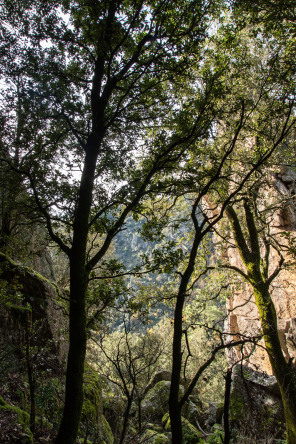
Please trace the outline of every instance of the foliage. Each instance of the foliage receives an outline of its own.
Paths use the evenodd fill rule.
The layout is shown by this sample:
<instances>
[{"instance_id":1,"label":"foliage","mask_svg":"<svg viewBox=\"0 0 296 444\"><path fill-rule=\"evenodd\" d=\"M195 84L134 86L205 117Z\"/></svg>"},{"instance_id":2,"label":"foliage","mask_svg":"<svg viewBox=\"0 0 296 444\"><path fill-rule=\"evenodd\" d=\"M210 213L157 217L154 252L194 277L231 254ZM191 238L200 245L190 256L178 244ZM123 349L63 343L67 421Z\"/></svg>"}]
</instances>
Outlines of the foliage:
<instances>
[{"instance_id":1,"label":"foliage","mask_svg":"<svg viewBox=\"0 0 296 444\"><path fill-rule=\"evenodd\" d=\"M182 127L175 119L179 114L179 79L191 78L189 49L198 54L205 36L212 4L200 1L184 2L176 8L171 2L145 5L141 3L117 2L98 4L86 1L73 3L61 2L53 10L47 2L20 4L13 9L10 1L6 1L2 11L4 22L2 29L10 43L4 50L4 70L11 83L4 100L8 102L11 92L20 88L20 99L12 101L9 110L19 109L13 122L15 127L20 123L21 149L7 130L1 143L11 148L3 162L21 174L33 204L33 213L45 222L50 236L70 258L70 333L69 366L67 376L65 409L58 440L75 441L82 407L82 390L86 335L85 307L88 281L92 270L104 257L117 233L121 230L129 213L137 207L145 196L158 192L165 185L164 168L174 166L174 158L183 157L183 143L193 142L204 133L212 116L203 116L202 128L190 122ZM167 125L173 135L159 131L149 140L147 136L155 126L155 122ZM88 237L92 233L105 235L103 243L99 248L93 240L88 248ZM75 176L74 171L81 168L82 174L78 180ZM19 159L15 166L11 160L15 155ZM9 32L13 25L17 39ZM142 144L146 149L137 149ZM24 113L28 119L22 121Z\"/></svg>"},{"instance_id":2,"label":"foliage","mask_svg":"<svg viewBox=\"0 0 296 444\"><path fill-rule=\"evenodd\" d=\"M45 420L47 426L53 427L55 429L57 428L60 421L61 416L62 400L63 388L61 382L58 378L45 378L38 386L36 392L36 403L37 413L42 423Z\"/></svg>"},{"instance_id":3,"label":"foliage","mask_svg":"<svg viewBox=\"0 0 296 444\"><path fill-rule=\"evenodd\" d=\"M192 379L204 355L202 347L215 345L222 337L221 326L215 317L223 310L223 301L207 297L226 286L224 278L205 279L206 272L215 265L210 260L210 236L227 206L254 187L262 168L290 134L294 124L295 70L288 59L294 50L293 24L271 25L271 18L283 15L276 2L261 1L249 8L240 0L230 9L231 2L198 0L135 2L128 0L97 2L92 0L16 2L5 0L1 7L2 61L1 80L5 79L1 100L0 138L2 198L1 243L9 248L7 241L25 223L38 222L46 227L49 235L67 259L66 272L60 275L69 292L69 355L66 379L66 401L57 443L75 443L83 407L83 379L87 338L94 338L100 348L100 370L111 382L119 387L126 402L121 442L125 436L134 402L140 406L146 387L162 361L165 339L157 334L161 310L174 311L172 377L170 400L171 412L177 411L177 422L182 429L179 384L181 372ZM254 20L231 21L240 6L256 13L265 24L264 33ZM123 316L133 316L138 329L141 317L133 314L140 310L142 318L156 324L138 331ZM91 406L86 401L83 408L93 414L99 396L93 396ZM286 48L279 31L281 27L289 37ZM196 358L192 358L193 343L198 342L195 352ZM9 171L14 179L4 183ZM113 248L117 249L117 258L113 256ZM113 315L120 312L121 320Z\"/></svg>"},{"instance_id":4,"label":"foliage","mask_svg":"<svg viewBox=\"0 0 296 444\"><path fill-rule=\"evenodd\" d=\"M214 433L210 435L206 442L209 444L219 444L224 442L224 433L221 426L219 425L214 425L213 430L214 428Z\"/></svg>"}]
</instances>

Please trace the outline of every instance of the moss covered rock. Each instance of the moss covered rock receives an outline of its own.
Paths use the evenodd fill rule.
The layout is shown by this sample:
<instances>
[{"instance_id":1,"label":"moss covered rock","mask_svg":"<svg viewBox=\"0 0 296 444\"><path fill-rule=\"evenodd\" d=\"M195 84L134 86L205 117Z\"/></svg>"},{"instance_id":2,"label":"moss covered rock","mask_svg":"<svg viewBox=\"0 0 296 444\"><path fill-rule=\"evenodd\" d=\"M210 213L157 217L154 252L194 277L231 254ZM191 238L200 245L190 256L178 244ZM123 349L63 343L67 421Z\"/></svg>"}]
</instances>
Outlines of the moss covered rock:
<instances>
[{"instance_id":1,"label":"moss covered rock","mask_svg":"<svg viewBox=\"0 0 296 444\"><path fill-rule=\"evenodd\" d=\"M154 387L149 390L144 399L142 404L142 408L143 416L150 419L149 420L153 419L160 422L163 416L168 410L168 403L170 388L170 381L159 381ZM182 394L183 386L180 390L180 395Z\"/></svg>"},{"instance_id":2,"label":"moss covered rock","mask_svg":"<svg viewBox=\"0 0 296 444\"><path fill-rule=\"evenodd\" d=\"M157 431L152 429L148 429L145 433L143 439L144 437L145 442L149 443L150 444L169 444L170 441L168 437L164 433L160 433Z\"/></svg>"},{"instance_id":3,"label":"moss covered rock","mask_svg":"<svg viewBox=\"0 0 296 444\"><path fill-rule=\"evenodd\" d=\"M6 344L7 340L6 332L10 331L9 340L11 344L20 348L24 346L24 337L23 330L28 321L28 313L30 313L32 324L38 326L38 335L34 341L38 341L38 346L50 350L50 355L52 362L51 367L59 368L65 361L68 348L68 344L62 333L67 324L67 320L57 303L61 293L57 285L50 281L39 273L28 267L15 262L7 256L0 252L0 323L2 327L0 331L0 343Z\"/></svg>"},{"instance_id":4,"label":"moss covered rock","mask_svg":"<svg viewBox=\"0 0 296 444\"><path fill-rule=\"evenodd\" d=\"M183 440L184 444L195 444L199 443L203 435L202 434L196 427L189 422L186 418L182 417L182 418ZM169 431L171 427L170 426L170 420L169 413L166 413L163 417L162 419L162 423L165 431Z\"/></svg>"},{"instance_id":5,"label":"moss covered rock","mask_svg":"<svg viewBox=\"0 0 296 444\"><path fill-rule=\"evenodd\" d=\"M85 437L86 436L90 439L92 443L99 444L113 444L114 438L108 422L103 414L102 401L102 382L98 373L88 366L85 371L84 386L84 400L82 412L80 431L80 435Z\"/></svg>"},{"instance_id":6,"label":"moss covered rock","mask_svg":"<svg viewBox=\"0 0 296 444\"><path fill-rule=\"evenodd\" d=\"M236 366L234 374L231 393L230 412L230 419L233 431L238 433L240 437L256 442L267 437L272 441L283 438L285 429L285 423L283 407L279 391L274 377L255 371L248 367Z\"/></svg>"},{"instance_id":7,"label":"moss covered rock","mask_svg":"<svg viewBox=\"0 0 296 444\"><path fill-rule=\"evenodd\" d=\"M142 406L143 415L148 418L157 418L161 419L166 412L168 408L168 403L170 388L170 382L166 381L159 381L154 387L150 389L143 401Z\"/></svg>"},{"instance_id":8,"label":"moss covered rock","mask_svg":"<svg viewBox=\"0 0 296 444\"><path fill-rule=\"evenodd\" d=\"M182 417L183 434L184 444L198 444L203 435L202 434L199 430L186 419Z\"/></svg>"},{"instance_id":9,"label":"moss covered rock","mask_svg":"<svg viewBox=\"0 0 296 444\"><path fill-rule=\"evenodd\" d=\"M21 409L17 407L10 405L0 396L0 411L1 433L1 442L9 444L10 443L30 444L33 443L33 436L29 428L29 414Z\"/></svg>"},{"instance_id":10,"label":"moss covered rock","mask_svg":"<svg viewBox=\"0 0 296 444\"><path fill-rule=\"evenodd\" d=\"M101 418L102 434L102 444L113 444L114 442L114 438L109 424L105 417L102 414Z\"/></svg>"}]
</instances>

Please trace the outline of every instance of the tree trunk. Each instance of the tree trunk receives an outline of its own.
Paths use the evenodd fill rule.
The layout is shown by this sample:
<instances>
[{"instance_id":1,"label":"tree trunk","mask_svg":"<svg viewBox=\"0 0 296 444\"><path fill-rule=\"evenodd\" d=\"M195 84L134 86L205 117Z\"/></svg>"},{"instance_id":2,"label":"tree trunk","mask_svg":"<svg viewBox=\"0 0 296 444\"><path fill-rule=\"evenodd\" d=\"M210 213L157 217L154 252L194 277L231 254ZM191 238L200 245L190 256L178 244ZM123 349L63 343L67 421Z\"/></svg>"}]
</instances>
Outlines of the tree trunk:
<instances>
[{"instance_id":1,"label":"tree trunk","mask_svg":"<svg viewBox=\"0 0 296 444\"><path fill-rule=\"evenodd\" d=\"M240 256L247 270L247 275L244 275L248 282L252 285L255 298L255 302L259 312L265 346L269 357L273 372L279 386L285 413L287 436L287 444L296 444L296 375L287 362L283 354L278 334L277 325L277 317L275 308L270 294L269 287L271 282L278 274L280 268L268 278L267 274L268 268L268 260L264 262L261 258L258 231L255 222L254 215L248 202L244 202L244 207L249 237L247 242L236 213L231 206L228 208L226 213L230 221L233 234Z\"/></svg>"},{"instance_id":2,"label":"tree trunk","mask_svg":"<svg viewBox=\"0 0 296 444\"><path fill-rule=\"evenodd\" d=\"M27 331L26 337L27 335L26 342L27 340L26 349L26 359L27 371L29 387L30 397L30 430L34 436L36 424L36 415L35 392L35 388L36 384L35 381L33 365L30 350L30 341L29 337L28 326L26 326Z\"/></svg>"},{"instance_id":3,"label":"tree trunk","mask_svg":"<svg viewBox=\"0 0 296 444\"><path fill-rule=\"evenodd\" d=\"M129 417L130 412L132 404L132 396L128 396L127 399L127 405L125 410L123 426L120 438L119 444L122 444L126 435L128 427Z\"/></svg>"},{"instance_id":4,"label":"tree trunk","mask_svg":"<svg viewBox=\"0 0 296 444\"><path fill-rule=\"evenodd\" d=\"M225 382L225 386L224 407L224 444L229 444L230 442L231 435L230 430L229 417L230 397L232 378L231 380L232 372L232 368L228 368L226 375Z\"/></svg>"},{"instance_id":5,"label":"tree trunk","mask_svg":"<svg viewBox=\"0 0 296 444\"><path fill-rule=\"evenodd\" d=\"M182 341L182 316L185 296L182 294L178 294L175 310L174 321L173 353L172 371L169 401L169 411L171 424L172 440L172 444L182 444L182 429L181 410L179 406L179 397L180 377L182 361L181 343Z\"/></svg>"},{"instance_id":6,"label":"tree trunk","mask_svg":"<svg viewBox=\"0 0 296 444\"><path fill-rule=\"evenodd\" d=\"M85 307L85 296L86 288L82 288L78 281L77 289L72 288L72 292L70 304L70 321L69 344L68 360L67 365L66 380L65 401L63 415L58 435L56 439L56 444L75 444L79 426L83 401L83 379L86 345L86 330Z\"/></svg>"},{"instance_id":7,"label":"tree trunk","mask_svg":"<svg viewBox=\"0 0 296 444\"><path fill-rule=\"evenodd\" d=\"M254 290L256 304L259 310L265 346L272 366L274 376L276 377L280 390L285 413L287 436L287 444L296 444L296 375L294 371L286 361L282 351L277 329L277 320L275 308L268 289L264 283L260 283Z\"/></svg>"},{"instance_id":8,"label":"tree trunk","mask_svg":"<svg viewBox=\"0 0 296 444\"><path fill-rule=\"evenodd\" d=\"M142 399L140 396L138 399L138 432L141 433L142 429Z\"/></svg>"},{"instance_id":9,"label":"tree trunk","mask_svg":"<svg viewBox=\"0 0 296 444\"><path fill-rule=\"evenodd\" d=\"M193 221L195 229L195 235L190 254L188 264L185 271L182 276L178 292L175 309L174 320L173 355L172 360L172 371L170 392L169 399L169 411L171 424L172 440L172 444L182 444L182 422L181 411L182 407L179 402L179 397L180 377L182 365L182 351L183 317L183 310L188 284L194 271L195 262L199 245L202 239L195 212L196 210L198 201L195 201L192 210L191 217Z\"/></svg>"},{"instance_id":10,"label":"tree trunk","mask_svg":"<svg viewBox=\"0 0 296 444\"><path fill-rule=\"evenodd\" d=\"M4 210L3 213L1 222L0 235L0 248L2 249L7 245L9 237L10 237L11 233L11 218L12 220L11 212L7 211Z\"/></svg>"},{"instance_id":11,"label":"tree trunk","mask_svg":"<svg viewBox=\"0 0 296 444\"><path fill-rule=\"evenodd\" d=\"M86 257L88 233L88 224L91 205L97 155L94 148L89 147L85 159L84 169L82 175L80 186L77 209L73 227L73 241L70 259L70 300L69 323L69 347L66 377L65 402L62 420L56 440L56 444L75 444L80 422L83 400L83 378L86 348L86 323L85 300L88 282L88 275L86 269Z\"/></svg>"},{"instance_id":12,"label":"tree trunk","mask_svg":"<svg viewBox=\"0 0 296 444\"><path fill-rule=\"evenodd\" d=\"M33 326L32 317L32 306L30 310L27 314L26 322L25 325L25 336L26 342L25 349L25 353L27 372L29 388L30 398L30 430L34 436L36 425L36 410L35 395L36 381L34 373L34 369L32 351L31 343L32 331L32 324Z\"/></svg>"}]
</instances>

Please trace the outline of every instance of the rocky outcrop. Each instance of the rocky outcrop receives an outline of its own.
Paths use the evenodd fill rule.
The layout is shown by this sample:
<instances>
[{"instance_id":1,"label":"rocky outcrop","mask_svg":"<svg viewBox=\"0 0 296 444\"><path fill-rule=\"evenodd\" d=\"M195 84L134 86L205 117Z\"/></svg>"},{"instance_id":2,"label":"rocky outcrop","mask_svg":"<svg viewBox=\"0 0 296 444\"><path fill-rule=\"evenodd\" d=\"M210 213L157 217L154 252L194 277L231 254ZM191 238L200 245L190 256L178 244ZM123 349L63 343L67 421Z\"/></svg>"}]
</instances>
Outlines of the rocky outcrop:
<instances>
[{"instance_id":1,"label":"rocky outcrop","mask_svg":"<svg viewBox=\"0 0 296 444\"><path fill-rule=\"evenodd\" d=\"M168 403L170 388L170 381L159 381L149 390L144 399L142 403L142 408L143 416L148 418L152 418L160 420L167 411L168 409Z\"/></svg>"},{"instance_id":2,"label":"rocky outcrop","mask_svg":"<svg viewBox=\"0 0 296 444\"><path fill-rule=\"evenodd\" d=\"M0 333L0 342L3 344L11 344L21 349L24 345L26 341L26 328L36 329L36 345L50 347L52 358L52 366L57 359L56 366L59 367L64 362L67 352L67 342L65 338L66 318L61 305L58 304L59 294L59 290L56 285L37 272L30 268L16 263L5 255L0 252L0 275L1 287L0 322L1 326ZM30 331L30 337L34 336L34 332Z\"/></svg>"},{"instance_id":3,"label":"rocky outcrop","mask_svg":"<svg viewBox=\"0 0 296 444\"><path fill-rule=\"evenodd\" d=\"M38 272L43 276L52 282L55 282L55 278L54 269L52 258L49 250L47 237L45 230L42 226L38 225L34 225L32 230L30 234L30 239L28 245L29 253L24 263L34 270Z\"/></svg>"},{"instance_id":4,"label":"rocky outcrop","mask_svg":"<svg viewBox=\"0 0 296 444\"><path fill-rule=\"evenodd\" d=\"M163 381L171 381L171 372L169 371L163 370L155 374L152 380L145 389L145 394L157 384L158 382Z\"/></svg>"}]
</instances>

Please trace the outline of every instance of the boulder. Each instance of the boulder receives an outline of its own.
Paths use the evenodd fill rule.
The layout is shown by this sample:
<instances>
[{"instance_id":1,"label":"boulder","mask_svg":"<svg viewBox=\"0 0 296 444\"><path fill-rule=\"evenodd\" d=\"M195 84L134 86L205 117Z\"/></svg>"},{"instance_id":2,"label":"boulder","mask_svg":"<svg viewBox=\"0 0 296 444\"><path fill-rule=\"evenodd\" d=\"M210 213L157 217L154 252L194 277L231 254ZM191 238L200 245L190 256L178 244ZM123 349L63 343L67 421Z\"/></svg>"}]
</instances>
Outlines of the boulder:
<instances>
[{"instance_id":1,"label":"boulder","mask_svg":"<svg viewBox=\"0 0 296 444\"><path fill-rule=\"evenodd\" d=\"M163 433L159 433L158 431L152 429L148 429L143 436L144 441L146 444L146 442L150 444L169 444L170 442L170 440L168 436Z\"/></svg>"},{"instance_id":2,"label":"boulder","mask_svg":"<svg viewBox=\"0 0 296 444\"><path fill-rule=\"evenodd\" d=\"M161 420L163 416L168 410L168 403L170 388L170 381L160 381L154 385L148 392L145 397L142 403L142 410L143 416L149 418L149 420L153 419L157 420Z\"/></svg>"},{"instance_id":3,"label":"boulder","mask_svg":"<svg viewBox=\"0 0 296 444\"><path fill-rule=\"evenodd\" d=\"M9 344L21 349L25 342L25 325L30 317L30 322L38 331L37 340L42 347L46 347L50 350L50 354L52 359L51 366L57 369L65 362L68 346L65 335L67 320L62 308L58 303L60 292L57 286L39 273L28 267L20 264L12 260L1 252L0 254L0 322L1 326L0 335L0 344L7 346Z\"/></svg>"},{"instance_id":4,"label":"boulder","mask_svg":"<svg viewBox=\"0 0 296 444\"><path fill-rule=\"evenodd\" d=\"M154 376L148 385L145 390L145 394L159 382L162 381L170 381L171 379L171 372L164 370L162 370L154 375Z\"/></svg>"},{"instance_id":5,"label":"boulder","mask_svg":"<svg viewBox=\"0 0 296 444\"><path fill-rule=\"evenodd\" d=\"M102 380L95 370L88 366L85 371L84 380L84 400L81 419L80 430L81 434L83 437L87 436L91 441L97 444L113 444L114 438L110 426L103 413L102 386Z\"/></svg>"},{"instance_id":6,"label":"boulder","mask_svg":"<svg viewBox=\"0 0 296 444\"><path fill-rule=\"evenodd\" d=\"M189 422L186 418L182 417L181 419L182 421L182 425L183 437L184 443L189 444L195 444L199 443L203 436L203 433L198 430L194 425ZM162 421L162 422L165 432L169 432L171 427L169 414L167 413L163 416Z\"/></svg>"},{"instance_id":7,"label":"boulder","mask_svg":"<svg viewBox=\"0 0 296 444\"><path fill-rule=\"evenodd\" d=\"M271 439L267 442L273 442L273 440L283 438L285 427L285 421L282 403L280 393L275 378L264 373L259 372L245 366L237 365L234 369L231 391L230 412L230 421L232 430L232 434L239 433L240 438L248 439L254 442L258 442L263 439Z\"/></svg>"}]
</instances>

